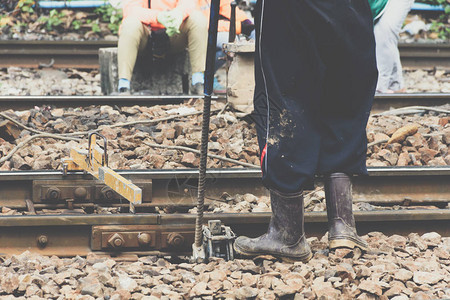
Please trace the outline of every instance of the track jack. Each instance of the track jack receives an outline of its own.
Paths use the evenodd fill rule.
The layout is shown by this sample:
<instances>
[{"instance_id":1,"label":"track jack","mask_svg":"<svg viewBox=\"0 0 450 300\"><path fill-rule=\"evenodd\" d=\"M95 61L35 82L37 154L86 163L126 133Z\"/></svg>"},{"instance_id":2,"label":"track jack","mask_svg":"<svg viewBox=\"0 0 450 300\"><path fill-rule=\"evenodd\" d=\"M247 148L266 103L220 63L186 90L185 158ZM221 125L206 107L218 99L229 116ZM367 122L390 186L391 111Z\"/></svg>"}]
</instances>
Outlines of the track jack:
<instances>
[{"instance_id":1,"label":"track jack","mask_svg":"<svg viewBox=\"0 0 450 300\"><path fill-rule=\"evenodd\" d=\"M88 151L76 148L72 148L70 152L70 158L66 159L63 159L63 174L66 175L70 171L84 171L89 173L130 202L130 212L135 214L135 209L134 204L142 204L142 190L131 182L120 175L108 167L107 143L107 139L103 136L97 133L90 133L88 139ZM103 139L103 149L97 144L97 136Z\"/></svg>"}]
</instances>

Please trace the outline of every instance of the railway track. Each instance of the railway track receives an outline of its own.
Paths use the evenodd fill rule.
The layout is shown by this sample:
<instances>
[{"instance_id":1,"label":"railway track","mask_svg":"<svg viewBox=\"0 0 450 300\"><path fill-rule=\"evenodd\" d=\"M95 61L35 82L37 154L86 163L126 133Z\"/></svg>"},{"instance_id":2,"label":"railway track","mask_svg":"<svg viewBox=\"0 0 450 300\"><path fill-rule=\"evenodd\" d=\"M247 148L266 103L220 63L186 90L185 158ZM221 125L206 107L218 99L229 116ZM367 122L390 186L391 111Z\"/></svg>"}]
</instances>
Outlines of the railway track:
<instances>
[{"instance_id":1,"label":"railway track","mask_svg":"<svg viewBox=\"0 0 450 300\"><path fill-rule=\"evenodd\" d=\"M0 68L13 66L17 67L36 68L43 64L49 64L53 61L52 67L56 68L68 68L95 69L99 68L98 53L98 48L112 47L116 47L118 42L112 41L33 41L11 40L0 41Z\"/></svg>"},{"instance_id":2,"label":"railway track","mask_svg":"<svg viewBox=\"0 0 450 300\"><path fill-rule=\"evenodd\" d=\"M161 104L178 104L191 99L198 99L203 97L193 95L179 96L136 96L131 96L0 96L0 110L5 110L9 109L18 110L23 110L32 108L35 106L49 105L57 107L74 107L94 105L108 105L121 107L123 106L144 105L149 106ZM392 108L398 108L408 106L438 106L450 103L450 93L418 93L416 94L388 94L376 95L373 103L372 112L377 113L388 110Z\"/></svg>"},{"instance_id":3,"label":"railway track","mask_svg":"<svg viewBox=\"0 0 450 300\"><path fill-rule=\"evenodd\" d=\"M53 106L62 108L73 107L84 107L92 105L108 105L113 106L115 105L120 107L125 106L131 106L135 105L150 106L162 104L179 104L189 100L203 98L202 96L190 95L182 96L139 96L133 95L131 96L0 96L0 110L12 109L15 110L24 110L32 108L36 106ZM450 93L448 98L450 100Z\"/></svg>"},{"instance_id":4,"label":"railway track","mask_svg":"<svg viewBox=\"0 0 450 300\"><path fill-rule=\"evenodd\" d=\"M143 203L136 206L137 214L127 214L128 204L112 194L102 185L83 173L73 172L65 176L59 171L0 172L0 206L16 210L20 215L0 216L0 253L20 253L26 250L32 250L42 254L63 256L84 255L92 251L101 253L174 254L185 254L190 253L194 235L195 214L185 213L194 206L196 197L197 170L162 170L118 171L121 175L131 180L143 189ZM363 234L372 231L381 231L386 234L407 234L411 232L423 233L435 231L444 236L450 236L450 184L450 167L412 167L408 168L369 168L370 177L356 178L354 182L354 201L374 204L385 209L354 212L359 232ZM206 202L207 206L216 201L223 201L223 193L234 194L252 193L257 196L266 195L266 190L261 186L259 169L222 169L208 171ZM237 234L259 235L265 230L271 213L254 213L218 214L206 213L205 220L219 219ZM326 232L327 220L325 212L308 212L305 217L306 227L309 236L321 236ZM122 213L106 214L94 213L101 207L116 207ZM169 213L159 213L165 208Z\"/></svg>"},{"instance_id":5,"label":"railway track","mask_svg":"<svg viewBox=\"0 0 450 300\"><path fill-rule=\"evenodd\" d=\"M42 64L49 64L53 61L53 67L58 68L84 68L88 69L99 68L98 55L98 49L108 47L117 47L117 41L34 41L8 40L6 41L0 41L0 67L4 68L10 66L36 68ZM399 45L403 66L413 68L433 68L437 66L444 68L450 68L450 44L445 43L441 44L415 43L408 44L404 43Z\"/></svg>"}]
</instances>

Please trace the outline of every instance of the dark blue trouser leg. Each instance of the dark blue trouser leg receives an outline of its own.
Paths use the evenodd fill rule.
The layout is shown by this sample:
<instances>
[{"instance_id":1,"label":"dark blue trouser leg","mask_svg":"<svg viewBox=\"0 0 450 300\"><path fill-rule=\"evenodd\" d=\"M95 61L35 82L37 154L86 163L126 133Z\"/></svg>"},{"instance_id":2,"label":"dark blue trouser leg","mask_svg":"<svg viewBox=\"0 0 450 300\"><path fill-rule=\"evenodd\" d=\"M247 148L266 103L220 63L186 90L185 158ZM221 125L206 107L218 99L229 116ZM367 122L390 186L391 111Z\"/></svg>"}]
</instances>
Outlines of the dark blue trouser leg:
<instances>
[{"instance_id":1,"label":"dark blue trouser leg","mask_svg":"<svg viewBox=\"0 0 450 300\"><path fill-rule=\"evenodd\" d=\"M336 172L342 172L350 174L366 174L366 137L365 130L373 99L377 77L372 18L367 1L303 0L259 0L257 7L257 39L256 43L254 115L257 125L258 139L262 155L263 183L269 188L288 193L298 192L311 182L315 174L326 174Z\"/></svg>"}]
</instances>

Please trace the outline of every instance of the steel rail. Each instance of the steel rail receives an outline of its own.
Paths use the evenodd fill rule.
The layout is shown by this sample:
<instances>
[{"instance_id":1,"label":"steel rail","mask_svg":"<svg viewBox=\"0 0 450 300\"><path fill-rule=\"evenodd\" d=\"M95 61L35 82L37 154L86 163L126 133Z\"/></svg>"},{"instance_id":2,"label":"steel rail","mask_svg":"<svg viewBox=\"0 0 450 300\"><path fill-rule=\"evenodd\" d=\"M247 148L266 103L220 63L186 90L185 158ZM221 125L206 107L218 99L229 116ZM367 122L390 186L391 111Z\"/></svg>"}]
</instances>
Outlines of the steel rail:
<instances>
[{"instance_id":1,"label":"steel rail","mask_svg":"<svg viewBox=\"0 0 450 300\"><path fill-rule=\"evenodd\" d=\"M54 62L53 66L57 68L88 68L90 69L99 67L98 56L98 48L117 47L117 41L46 41L4 40L0 42L0 67L7 67L11 66L37 68L40 64L48 64L53 58ZM399 46L403 66L414 68L433 68L437 66L448 68L450 67L450 44L446 43L400 43Z\"/></svg>"},{"instance_id":2,"label":"steel rail","mask_svg":"<svg viewBox=\"0 0 450 300\"><path fill-rule=\"evenodd\" d=\"M144 209L152 206L165 207L195 206L198 170L118 170L122 176L147 185L148 198L144 195L144 205L137 208L137 214L85 214L76 209L66 209L64 199L42 199L50 187L59 188L62 192L69 191L69 195L76 194L75 189L84 188L90 193L96 194L89 186L94 183L94 188L101 189L91 177L80 172L75 172L64 175L59 171L0 171L0 206L21 208L40 215L17 215L0 217L0 253L17 254L29 249L41 254L66 256L85 255L91 251L118 254L122 253L176 255L189 254L194 238L195 214L164 214L146 213ZM450 167L378 167L369 169L370 177L355 177L354 194L355 201L384 203L390 205L404 201L422 202L447 205L450 200ZM380 231L387 235L394 234L406 235L412 232L422 233L434 231L444 236L450 236L450 209L425 209L418 206L391 210L355 211L358 231L363 234L373 231ZM210 202L219 199L223 192L262 195L267 192L261 185L259 169L217 169L207 171L207 198ZM270 218L270 213L213 214L206 213L203 220L219 219L234 230L236 234L255 236L264 233ZM309 236L321 237L327 230L326 212L307 212L305 216L306 231ZM46 208L48 204L61 208L59 215L37 210ZM80 201L77 207L112 206L102 201L93 204ZM30 209L30 202L36 207Z\"/></svg>"},{"instance_id":3,"label":"steel rail","mask_svg":"<svg viewBox=\"0 0 450 300\"><path fill-rule=\"evenodd\" d=\"M414 205L436 205L440 207L446 207L450 201L450 167L369 167L369 176L354 177L354 201L386 206L395 204ZM73 172L65 176L59 170L52 171L0 171L0 206L4 206L18 209L26 209L27 205L25 200L29 199L39 208L66 208L65 199L74 199L73 207L101 206L108 202L102 199L104 186L81 172ZM144 210L150 207L195 207L195 197L197 190L198 171L194 169L182 170L118 170L117 172L143 189L143 205L136 205L138 209ZM216 169L207 171L207 184L206 201L208 205L216 201L224 201L224 193L231 195L251 193L257 196L267 195L267 190L262 186L260 178L261 174L259 169ZM116 197L109 200L115 205L120 207L120 198ZM58 197L48 196L56 189Z\"/></svg>"},{"instance_id":4,"label":"steel rail","mask_svg":"<svg viewBox=\"0 0 450 300\"><path fill-rule=\"evenodd\" d=\"M136 105L149 106L163 104L179 104L192 99L200 99L203 97L196 95L162 96L146 96L134 95L124 96L111 96L0 96L0 110L12 109L17 110L23 110L32 108L36 106L41 106L45 105L59 107L85 107L93 105L108 105L113 106L115 105L119 107Z\"/></svg>"},{"instance_id":5,"label":"steel rail","mask_svg":"<svg viewBox=\"0 0 450 300\"><path fill-rule=\"evenodd\" d=\"M431 43L400 43L399 48L402 64L404 66L410 68L432 68L437 67L446 68L450 68L450 43L443 43L439 44Z\"/></svg>"},{"instance_id":6,"label":"steel rail","mask_svg":"<svg viewBox=\"0 0 450 300\"><path fill-rule=\"evenodd\" d=\"M375 96L371 112L374 113L378 113L392 109L410 106L439 106L443 105L450 104L450 93L400 93L398 94L379 94L375 95Z\"/></svg>"},{"instance_id":7,"label":"steel rail","mask_svg":"<svg viewBox=\"0 0 450 300\"><path fill-rule=\"evenodd\" d=\"M17 110L28 109L38 106L46 105L58 107L83 107L93 105L116 105L120 107L124 106L143 105L148 106L162 104L178 104L191 99L200 99L200 96L187 95L173 96L147 96L134 95L130 96L0 96L0 110L13 109ZM450 93L406 93L404 94L379 94L375 96L372 109L372 113L377 113L391 109L409 106L440 106L450 103ZM219 99L215 97L212 99Z\"/></svg>"},{"instance_id":8,"label":"steel rail","mask_svg":"<svg viewBox=\"0 0 450 300\"><path fill-rule=\"evenodd\" d=\"M123 253L174 255L190 254L194 234L195 214L174 214L170 215L148 214L122 215L94 215L8 216L0 217L0 254L19 254L26 250L30 250L41 254L65 256L86 255L93 251L117 255ZM406 235L412 232L421 234L433 231L437 232L444 236L450 236L450 210L416 210L412 211L402 210L396 211L354 212L359 233L364 234L374 231L380 231L387 235L397 234ZM242 214L204 214L204 221L218 219L230 227L238 235L258 236L266 230L270 217L270 213L244 213ZM305 226L308 237L315 236L320 237L324 235L327 230L327 218L325 212L310 212L305 214ZM149 237L144 245L139 237L144 234ZM116 246L114 240L120 240L120 246ZM173 243L176 237L179 243Z\"/></svg>"},{"instance_id":9,"label":"steel rail","mask_svg":"<svg viewBox=\"0 0 450 300\"><path fill-rule=\"evenodd\" d=\"M48 64L53 60L52 68L78 68L95 69L99 68L99 59L98 52L99 48L116 47L118 41L47 41L43 40L35 41L13 40L4 40L0 42L0 68L13 66L31 68L36 68L43 64Z\"/></svg>"},{"instance_id":10,"label":"steel rail","mask_svg":"<svg viewBox=\"0 0 450 300\"><path fill-rule=\"evenodd\" d=\"M411 167L368 167L369 177L374 176L436 176L450 176L450 166L413 166ZM198 174L198 169L143 169L141 170L114 170L119 174L126 177L139 176L149 177L153 179L166 179L175 176L183 178L189 178ZM63 179L64 177L61 170L31 170L27 171L0 171L0 181L5 180L27 180L48 178L55 179ZM208 169L206 173L213 177L236 178L260 178L261 174L259 168L226 168L222 169ZM71 171L68 176L84 176L82 171Z\"/></svg>"}]
</instances>

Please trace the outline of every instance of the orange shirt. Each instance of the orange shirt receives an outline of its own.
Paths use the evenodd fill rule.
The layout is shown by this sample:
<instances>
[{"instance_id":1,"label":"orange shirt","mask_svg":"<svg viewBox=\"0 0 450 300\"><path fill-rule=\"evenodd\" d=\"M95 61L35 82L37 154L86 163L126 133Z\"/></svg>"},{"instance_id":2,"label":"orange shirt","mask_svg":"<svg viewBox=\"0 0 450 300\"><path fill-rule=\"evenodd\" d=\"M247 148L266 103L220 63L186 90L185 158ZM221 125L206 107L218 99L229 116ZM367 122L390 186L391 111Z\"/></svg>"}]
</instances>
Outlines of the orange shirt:
<instances>
[{"instance_id":1,"label":"orange shirt","mask_svg":"<svg viewBox=\"0 0 450 300\"><path fill-rule=\"evenodd\" d=\"M127 0L123 6L123 19L124 19L130 16L137 17L143 24L148 25L153 29L161 29L165 27L157 21L157 17L158 13L162 11L171 10L175 8L179 8L183 13L183 18L186 18L193 9L195 9L195 0L151 0L151 9L148 8L148 0Z\"/></svg>"},{"instance_id":2,"label":"orange shirt","mask_svg":"<svg viewBox=\"0 0 450 300\"><path fill-rule=\"evenodd\" d=\"M232 0L220 0L220 7L219 14L229 20L219 20L218 31L221 32L228 32L229 30L230 23L229 21L231 17L231 5ZM197 5L196 9L202 11L209 22L210 6L211 0L197 0ZM236 34L241 34L241 22L249 18L248 17L245 12L236 7Z\"/></svg>"}]
</instances>

